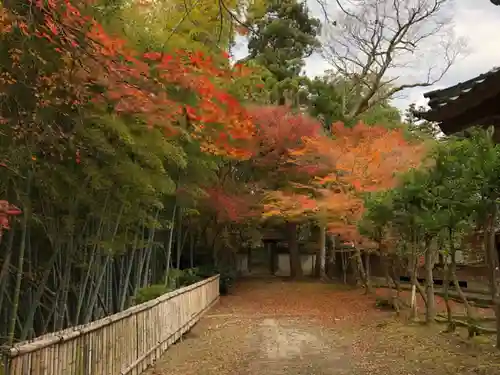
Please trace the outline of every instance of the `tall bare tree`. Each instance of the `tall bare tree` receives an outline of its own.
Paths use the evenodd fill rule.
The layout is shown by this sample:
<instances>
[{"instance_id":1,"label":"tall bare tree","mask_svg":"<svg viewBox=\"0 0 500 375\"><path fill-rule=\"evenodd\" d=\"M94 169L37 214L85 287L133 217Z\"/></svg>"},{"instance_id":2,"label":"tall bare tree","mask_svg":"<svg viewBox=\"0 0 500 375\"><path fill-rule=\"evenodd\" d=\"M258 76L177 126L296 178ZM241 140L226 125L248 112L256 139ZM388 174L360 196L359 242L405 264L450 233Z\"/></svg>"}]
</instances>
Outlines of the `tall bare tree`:
<instances>
[{"instance_id":1,"label":"tall bare tree","mask_svg":"<svg viewBox=\"0 0 500 375\"><path fill-rule=\"evenodd\" d=\"M352 119L363 113L378 103L393 97L405 89L430 86L438 82L455 62L466 50L465 40L454 36L452 0L336 0L336 16L331 18L337 20L324 28L323 54L337 75L343 77L348 86L344 88L347 101L349 105L345 107L345 119Z\"/></svg>"}]
</instances>

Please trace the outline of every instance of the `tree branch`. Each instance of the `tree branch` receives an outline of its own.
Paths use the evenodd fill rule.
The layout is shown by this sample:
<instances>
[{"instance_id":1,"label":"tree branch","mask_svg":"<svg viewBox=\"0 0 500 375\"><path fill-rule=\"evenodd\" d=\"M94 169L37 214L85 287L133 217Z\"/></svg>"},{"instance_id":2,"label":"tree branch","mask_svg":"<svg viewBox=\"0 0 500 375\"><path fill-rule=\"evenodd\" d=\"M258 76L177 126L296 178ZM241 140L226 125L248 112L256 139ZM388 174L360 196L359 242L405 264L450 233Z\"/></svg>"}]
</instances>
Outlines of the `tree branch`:
<instances>
[{"instance_id":1,"label":"tree branch","mask_svg":"<svg viewBox=\"0 0 500 375\"><path fill-rule=\"evenodd\" d=\"M324 43L323 56L333 67L336 75L341 77L346 81L349 103L346 107L345 119L352 119L358 116L376 104L387 100L400 91L417 87L428 87L441 80L463 51L464 43L454 37L451 21L451 10L448 6L452 0L336 0L339 15L338 28L328 28ZM423 54L438 46L438 51L433 56L439 55L439 66L429 65L422 71L421 63L422 59L414 59L416 54ZM406 78L410 75L406 70L425 72L426 78L393 86L402 77Z\"/></svg>"}]
</instances>

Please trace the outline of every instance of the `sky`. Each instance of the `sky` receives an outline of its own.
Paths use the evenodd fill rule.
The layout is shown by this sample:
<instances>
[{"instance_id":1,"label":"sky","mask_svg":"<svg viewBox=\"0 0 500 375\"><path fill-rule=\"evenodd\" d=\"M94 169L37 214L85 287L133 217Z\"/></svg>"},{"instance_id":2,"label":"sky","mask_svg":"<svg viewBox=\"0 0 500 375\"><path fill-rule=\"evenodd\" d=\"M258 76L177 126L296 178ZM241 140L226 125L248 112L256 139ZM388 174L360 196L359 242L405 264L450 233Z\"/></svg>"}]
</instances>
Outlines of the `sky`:
<instances>
[{"instance_id":1,"label":"sky","mask_svg":"<svg viewBox=\"0 0 500 375\"><path fill-rule=\"evenodd\" d=\"M467 53L454 64L440 82L430 87L413 89L405 91L391 102L403 112L412 102L418 105L425 105L427 100L423 97L423 93L430 91L447 87L472 78L493 68L500 65L500 48L498 48L497 32L499 32L500 18L500 6L495 6L488 0L453 0L453 16L454 30L457 37L464 37L467 41ZM326 70L332 67L318 55L313 55L306 60L305 74L311 77L320 75ZM233 51L234 57L238 59L245 56L247 52L245 40L239 39ZM322 15L320 9L314 0L309 0L311 13L322 20ZM425 56L429 64L433 64L432 60L433 55Z\"/></svg>"}]
</instances>

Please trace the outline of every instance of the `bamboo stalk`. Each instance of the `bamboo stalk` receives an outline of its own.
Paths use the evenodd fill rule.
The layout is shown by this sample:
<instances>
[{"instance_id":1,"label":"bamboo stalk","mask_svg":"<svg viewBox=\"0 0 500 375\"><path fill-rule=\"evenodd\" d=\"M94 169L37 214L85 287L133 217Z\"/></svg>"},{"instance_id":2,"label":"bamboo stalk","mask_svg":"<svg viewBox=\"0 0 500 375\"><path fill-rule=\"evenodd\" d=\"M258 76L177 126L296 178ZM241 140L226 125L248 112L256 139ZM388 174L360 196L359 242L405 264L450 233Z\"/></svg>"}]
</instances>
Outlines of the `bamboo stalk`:
<instances>
[{"instance_id":1,"label":"bamboo stalk","mask_svg":"<svg viewBox=\"0 0 500 375\"><path fill-rule=\"evenodd\" d=\"M16 327L16 321L18 317L18 313L19 307L24 264L24 259L26 247L26 243L29 221L31 214L31 206L30 197L32 173L30 169L28 172L26 195L26 201L24 205L24 212L22 224L22 235L21 242L19 246L19 252L17 269L15 281L14 296L13 300L8 331L7 346L12 346L14 339Z\"/></svg>"},{"instance_id":2,"label":"bamboo stalk","mask_svg":"<svg viewBox=\"0 0 500 375\"><path fill-rule=\"evenodd\" d=\"M4 260L0 269L0 312L2 311L3 301L3 297L6 292L7 288L6 288L8 280L9 272L9 268L11 263L13 243L14 236L15 232L12 227L8 237L7 243L7 247L4 256Z\"/></svg>"}]
</instances>

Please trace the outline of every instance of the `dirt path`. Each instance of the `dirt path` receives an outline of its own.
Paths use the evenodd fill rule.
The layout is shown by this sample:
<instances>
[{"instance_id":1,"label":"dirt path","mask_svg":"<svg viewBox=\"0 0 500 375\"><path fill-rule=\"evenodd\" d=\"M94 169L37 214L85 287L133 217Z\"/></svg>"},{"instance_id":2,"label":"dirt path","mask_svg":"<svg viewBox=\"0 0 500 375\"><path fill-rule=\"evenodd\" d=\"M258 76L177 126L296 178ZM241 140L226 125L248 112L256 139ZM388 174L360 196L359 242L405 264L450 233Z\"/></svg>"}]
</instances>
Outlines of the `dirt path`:
<instances>
[{"instance_id":1,"label":"dirt path","mask_svg":"<svg viewBox=\"0 0 500 375\"><path fill-rule=\"evenodd\" d=\"M492 349L490 344L468 344L455 335L446 335L439 332L444 327L427 328L415 325L407 325L392 319L391 315L374 309L374 301L358 292L318 283L295 283L276 280L268 281L260 280L241 283L228 297L223 297L220 304L207 314L197 326L179 343L171 348L149 373L149 375L366 375L391 375L472 374L487 375L500 374L500 357Z\"/></svg>"}]
</instances>

